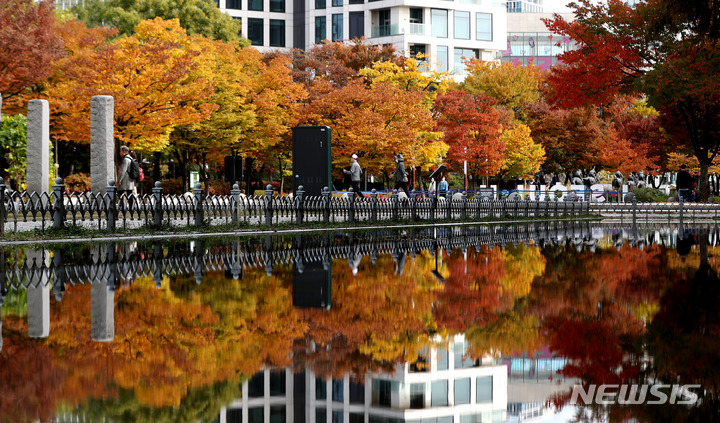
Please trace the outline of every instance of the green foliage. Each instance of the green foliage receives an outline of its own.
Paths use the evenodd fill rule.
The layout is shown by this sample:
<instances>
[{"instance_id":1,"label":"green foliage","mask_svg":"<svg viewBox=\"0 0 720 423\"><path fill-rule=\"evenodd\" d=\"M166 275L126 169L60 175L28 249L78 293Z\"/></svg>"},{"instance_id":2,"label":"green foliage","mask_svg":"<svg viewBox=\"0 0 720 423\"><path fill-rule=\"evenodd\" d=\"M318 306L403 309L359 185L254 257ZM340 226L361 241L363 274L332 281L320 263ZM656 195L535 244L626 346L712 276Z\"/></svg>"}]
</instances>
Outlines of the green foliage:
<instances>
[{"instance_id":1,"label":"green foliage","mask_svg":"<svg viewBox=\"0 0 720 423\"><path fill-rule=\"evenodd\" d=\"M667 202L668 196L664 194L661 190L648 187L643 188L636 188L633 192L636 196L638 202Z\"/></svg>"},{"instance_id":2,"label":"green foliage","mask_svg":"<svg viewBox=\"0 0 720 423\"><path fill-rule=\"evenodd\" d=\"M2 158L0 162L4 171L2 175L6 180L13 182L15 186L19 188L21 184L25 182L26 164L27 136L27 118L20 114L12 116L2 115L2 121L0 124L0 148L2 151Z\"/></svg>"},{"instance_id":3,"label":"green foliage","mask_svg":"<svg viewBox=\"0 0 720 423\"><path fill-rule=\"evenodd\" d=\"M212 0L112 0L108 1L100 0L90 0L74 6L72 11L78 19L85 21L88 26L93 27L110 25L116 27L121 35L134 35L135 26L143 20L160 17L165 20L179 19L181 27L185 29L190 35L199 34L215 40L239 42L243 46L249 45L249 41L240 36L240 26L232 17L220 11Z\"/></svg>"}]
</instances>

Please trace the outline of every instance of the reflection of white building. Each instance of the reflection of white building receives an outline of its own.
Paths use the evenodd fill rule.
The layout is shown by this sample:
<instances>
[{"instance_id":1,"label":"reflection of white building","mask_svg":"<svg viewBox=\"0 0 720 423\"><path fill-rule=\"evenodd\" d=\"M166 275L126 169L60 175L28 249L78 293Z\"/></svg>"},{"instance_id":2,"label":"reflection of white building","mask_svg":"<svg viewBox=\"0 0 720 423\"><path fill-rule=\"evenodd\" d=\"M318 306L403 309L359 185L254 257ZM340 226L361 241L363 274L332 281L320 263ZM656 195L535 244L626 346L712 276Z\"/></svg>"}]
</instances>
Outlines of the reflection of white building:
<instances>
[{"instance_id":1,"label":"reflection of white building","mask_svg":"<svg viewBox=\"0 0 720 423\"><path fill-rule=\"evenodd\" d=\"M380 373L370 374L359 380L348 374L341 379L322 379L310 371L294 375L288 370L264 370L242 385L242 399L236 400L221 412L219 422L266 423L302 422L315 423L447 423L503 422L507 408L507 368L503 365L498 365L494 359L472 360L466 358L467 347L461 335L445 347L433 348L425 353L419 364L399 364L393 374Z\"/></svg>"},{"instance_id":2,"label":"reflection of white building","mask_svg":"<svg viewBox=\"0 0 720 423\"><path fill-rule=\"evenodd\" d=\"M555 394L569 390L579 381L575 379L566 379L557 373L564 368L568 361L564 358L552 356L553 355L546 351L530 357L526 356L520 357L509 357L502 361L507 365L508 377L507 399L508 403L507 416L507 422L520 422L537 420L555 414L555 409L547 400Z\"/></svg>"}]
</instances>

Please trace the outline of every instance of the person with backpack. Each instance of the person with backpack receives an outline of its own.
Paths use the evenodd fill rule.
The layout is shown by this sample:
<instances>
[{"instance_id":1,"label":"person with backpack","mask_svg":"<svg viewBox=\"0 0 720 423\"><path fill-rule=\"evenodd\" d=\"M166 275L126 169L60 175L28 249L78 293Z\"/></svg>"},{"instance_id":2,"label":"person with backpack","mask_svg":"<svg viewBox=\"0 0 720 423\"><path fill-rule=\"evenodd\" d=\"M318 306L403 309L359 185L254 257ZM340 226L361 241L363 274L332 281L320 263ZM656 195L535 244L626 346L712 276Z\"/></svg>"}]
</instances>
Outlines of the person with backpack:
<instances>
[{"instance_id":1,"label":"person with backpack","mask_svg":"<svg viewBox=\"0 0 720 423\"><path fill-rule=\"evenodd\" d=\"M122 158L122 162L116 185L118 190L118 195L126 194L128 196L134 193L137 179L139 176L139 163L131 157L129 147L122 145L120 152Z\"/></svg>"}]
</instances>

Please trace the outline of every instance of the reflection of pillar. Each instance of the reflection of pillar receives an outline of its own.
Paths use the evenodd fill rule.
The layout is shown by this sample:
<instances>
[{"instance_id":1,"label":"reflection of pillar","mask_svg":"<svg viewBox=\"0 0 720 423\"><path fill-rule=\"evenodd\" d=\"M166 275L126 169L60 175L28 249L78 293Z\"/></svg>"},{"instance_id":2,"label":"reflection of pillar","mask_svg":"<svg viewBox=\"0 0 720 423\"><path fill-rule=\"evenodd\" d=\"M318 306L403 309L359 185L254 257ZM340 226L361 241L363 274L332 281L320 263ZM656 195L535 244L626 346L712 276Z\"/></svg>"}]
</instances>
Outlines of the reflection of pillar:
<instances>
[{"instance_id":1,"label":"reflection of pillar","mask_svg":"<svg viewBox=\"0 0 720 423\"><path fill-rule=\"evenodd\" d=\"M267 276L271 276L273 268L272 259L272 241L270 235L267 235L265 239L265 270Z\"/></svg>"},{"instance_id":2,"label":"reflection of pillar","mask_svg":"<svg viewBox=\"0 0 720 423\"><path fill-rule=\"evenodd\" d=\"M49 257L44 250L27 249L27 263L33 263L31 271L28 275L27 300L28 306L28 336L34 338L44 338L49 335L50 327L50 297L49 274L47 271L49 263Z\"/></svg>"},{"instance_id":3,"label":"reflection of pillar","mask_svg":"<svg viewBox=\"0 0 720 423\"><path fill-rule=\"evenodd\" d=\"M111 243L102 245L94 245L91 250L94 264L91 268L89 276L91 285L91 335L93 340L99 342L106 342L114 340L114 292L116 273L114 255L114 247Z\"/></svg>"},{"instance_id":4,"label":"reflection of pillar","mask_svg":"<svg viewBox=\"0 0 720 423\"><path fill-rule=\"evenodd\" d=\"M114 340L114 286L103 280L91 282L91 331L93 340L99 342L106 342Z\"/></svg>"},{"instance_id":5,"label":"reflection of pillar","mask_svg":"<svg viewBox=\"0 0 720 423\"><path fill-rule=\"evenodd\" d=\"M196 283L198 285L202 284L202 279L204 267L203 256L204 258L204 248L202 240L199 240L196 247L194 261L195 259L195 265L193 270Z\"/></svg>"},{"instance_id":6,"label":"reflection of pillar","mask_svg":"<svg viewBox=\"0 0 720 423\"><path fill-rule=\"evenodd\" d=\"M53 274L53 291L57 302L61 302L63 294L65 290L63 269L62 262L62 251L58 249L54 251L52 264Z\"/></svg>"}]
</instances>

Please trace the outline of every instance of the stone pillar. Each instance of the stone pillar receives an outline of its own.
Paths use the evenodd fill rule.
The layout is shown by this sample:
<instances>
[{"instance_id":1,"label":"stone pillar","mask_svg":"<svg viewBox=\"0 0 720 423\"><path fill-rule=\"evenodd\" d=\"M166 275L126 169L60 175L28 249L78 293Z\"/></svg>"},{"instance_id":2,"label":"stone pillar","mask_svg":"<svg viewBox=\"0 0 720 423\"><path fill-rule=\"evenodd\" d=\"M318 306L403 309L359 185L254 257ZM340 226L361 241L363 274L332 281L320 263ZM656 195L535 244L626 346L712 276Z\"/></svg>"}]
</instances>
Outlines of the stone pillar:
<instances>
[{"instance_id":1,"label":"stone pillar","mask_svg":"<svg viewBox=\"0 0 720 423\"><path fill-rule=\"evenodd\" d=\"M50 146L49 137L49 104L47 100L31 100L28 102L27 125L27 151L26 188L27 192L48 193L50 188L49 175L50 164L49 159Z\"/></svg>"},{"instance_id":2,"label":"stone pillar","mask_svg":"<svg viewBox=\"0 0 720 423\"><path fill-rule=\"evenodd\" d=\"M28 336L32 338L45 338L49 336L50 328L50 295L49 272L49 254L43 250L27 249L26 263L30 269L28 276L27 297L28 311Z\"/></svg>"},{"instance_id":3,"label":"stone pillar","mask_svg":"<svg viewBox=\"0 0 720 423\"><path fill-rule=\"evenodd\" d=\"M94 193L105 193L107 184L109 180L116 180L114 137L114 98L111 96L93 96L91 100L90 148L91 150L91 191Z\"/></svg>"}]
</instances>

